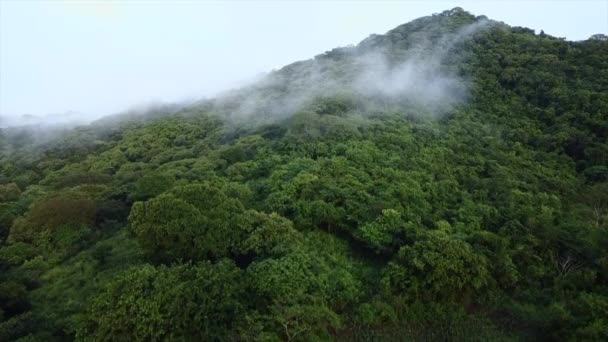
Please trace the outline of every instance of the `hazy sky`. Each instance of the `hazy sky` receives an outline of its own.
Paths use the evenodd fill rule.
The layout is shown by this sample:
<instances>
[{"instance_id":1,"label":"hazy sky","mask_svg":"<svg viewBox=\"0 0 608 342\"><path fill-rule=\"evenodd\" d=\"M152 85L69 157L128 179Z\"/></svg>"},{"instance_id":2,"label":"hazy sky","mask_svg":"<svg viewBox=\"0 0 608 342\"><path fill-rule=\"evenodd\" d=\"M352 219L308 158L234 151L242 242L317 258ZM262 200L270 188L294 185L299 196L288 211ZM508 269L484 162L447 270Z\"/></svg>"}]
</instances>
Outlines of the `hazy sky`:
<instances>
[{"instance_id":1,"label":"hazy sky","mask_svg":"<svg viewBox=\"0 0 608 342\"><path fill-rule=\"evenodd\" d=\"M0 0L0 114L5 116L27 114L40 115L73 111L95 116L114 113L135 105L156 101L176 101L187 98L200 98L236 85L262 72L269 71L298 60L307 59L332 48L357 43L372 33L384 33L394 27L416 18L459 6L476 15L484 15L511 25L528 27L571 40L583 40L596 33L608 34L608 1L389 1L283 2L257 1L235 2L183 1L56 1Z\"/></svg>"}]
</instances>

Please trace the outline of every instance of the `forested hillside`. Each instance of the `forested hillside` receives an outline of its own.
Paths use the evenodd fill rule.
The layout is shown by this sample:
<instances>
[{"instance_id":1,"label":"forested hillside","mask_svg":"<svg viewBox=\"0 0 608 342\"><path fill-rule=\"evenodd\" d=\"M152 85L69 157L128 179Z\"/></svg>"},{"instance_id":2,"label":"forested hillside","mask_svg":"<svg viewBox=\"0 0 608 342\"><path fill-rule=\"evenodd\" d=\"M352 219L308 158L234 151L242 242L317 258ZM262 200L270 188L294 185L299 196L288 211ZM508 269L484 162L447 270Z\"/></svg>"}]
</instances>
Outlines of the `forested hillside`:
<instances>
[{"instance_id":1,"label":"forested hillside","mask_svg":"<svg viewBox=\"0 0 608 342\"><path fill-rule=\"evenodd\" d=\"M275 71L259 82L212 99L181 106L162 107L144 114L112 117L74 129L44 133L26 128L0 130L0 341L98 340L103 341L214 341L405 340L438 341L537 340L608 341L608 37L601 35L574 42L475 16L458 8L404 24L382 35L373 35L355 46L339 48Z\"/></svg>"}]
</instances>

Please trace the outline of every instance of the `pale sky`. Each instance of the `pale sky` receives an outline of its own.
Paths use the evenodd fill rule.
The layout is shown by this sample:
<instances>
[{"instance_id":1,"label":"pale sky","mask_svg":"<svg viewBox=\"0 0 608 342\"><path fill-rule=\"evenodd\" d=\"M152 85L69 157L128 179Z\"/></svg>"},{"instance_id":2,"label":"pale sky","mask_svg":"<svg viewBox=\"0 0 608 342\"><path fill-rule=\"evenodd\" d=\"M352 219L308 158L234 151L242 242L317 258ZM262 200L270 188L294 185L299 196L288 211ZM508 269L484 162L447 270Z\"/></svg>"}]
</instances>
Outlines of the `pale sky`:
<instances>
[{"instance_id":1,"label":"pale sky","mask_svg":"<svg viewBox=\"0 0 608 342\"><path fill-rule=\"evenodd\" d=\"M381 34L411 20L458 6L476 15L485 15L513 26L524 26L570 40L583 40L596 33L608 34L608 0L582 1L374 1L297 2L259 1L235 2L187 1L66 1L0 0L0 115L13 117L25 114L41 115L75 111L94 117L115 113L136 105L161 101L175 101L210 96L219 91L234 87L258 74L276 69L295 61L307 59L332 48L357 43L373 33Z\"/></svg>"}]
</instances>

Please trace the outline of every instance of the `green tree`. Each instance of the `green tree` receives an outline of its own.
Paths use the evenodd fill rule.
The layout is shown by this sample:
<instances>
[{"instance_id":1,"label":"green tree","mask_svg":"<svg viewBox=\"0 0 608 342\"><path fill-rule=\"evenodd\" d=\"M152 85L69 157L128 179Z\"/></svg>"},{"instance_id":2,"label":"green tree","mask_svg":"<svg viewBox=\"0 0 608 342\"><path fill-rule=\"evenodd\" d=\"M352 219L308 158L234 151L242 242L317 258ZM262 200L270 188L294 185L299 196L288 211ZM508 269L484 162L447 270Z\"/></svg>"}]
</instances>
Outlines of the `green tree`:
<instances>
[{"instance_id":1,"label":"green tree","mask_svg":"<svg viewBox=\"0 0 608 342\"><path fill-rule=\"evenodd\" d=\"M0 202L12 202L16 201L19 197L21 193L21 191L19 187L18 187L16 183L10 183L8 184L3 184L5 185L0 184Z\"/></svg>"},{"instance_id":2,"label":"green tree","mask_svg":"<svg viewBox=\"0 0 608 342\"><path fill-rule=\"evenodd\" d=\"M163 266L155 267L148 265L124 272L104 290L93 302L77 334L77 338L81 340L108 341L146 341L175 340L227 340L237 339L245 323L244 308L240 301L246 293L241 281L241 271L231 262L224 260L214 264L207 262L169 267Z\"/></svg>"},{"instance_id":3,"label":"green tree","mask_svg":"<svg viewBox=\"0 0 608 342\"><path fill-rule=\"evenodd\" d=\"M470 245L441 231L428 232L426 237L417 241L412 245L402 247L393 261L388 264L383 280L384 285L392 290L405 295L412 299L425 300L449 300L466 302L472 299L473 293L478 294L488 283L490 275L486 258L475 253Z\"/></svg>"},{"instance_id":4,"label":"green tree","mask_svg":"<svg viewBox=\"0 0 608 342\"><path fill-rule=\"evenodd\" d=\"M36 202L25 216L16 219L10 229L9 240L16 242L32 242L44 232L53 232L62 225L85 225L90 226L94 224L95 218L95 203L92 199L60 195L56 195Z\"/></svg>"}]
</instances>

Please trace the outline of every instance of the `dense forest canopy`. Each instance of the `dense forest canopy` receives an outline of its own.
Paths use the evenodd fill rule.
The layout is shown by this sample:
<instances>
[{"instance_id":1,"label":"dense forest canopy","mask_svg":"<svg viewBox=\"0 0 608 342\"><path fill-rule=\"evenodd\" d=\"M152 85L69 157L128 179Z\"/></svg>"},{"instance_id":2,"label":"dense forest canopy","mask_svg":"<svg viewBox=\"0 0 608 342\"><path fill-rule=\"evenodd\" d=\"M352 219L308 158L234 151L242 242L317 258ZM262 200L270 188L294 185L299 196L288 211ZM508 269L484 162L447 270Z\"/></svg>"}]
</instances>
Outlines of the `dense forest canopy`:
<instances>
[{"instance_id":1,"label":"dense forest canopy","mask_svg":"<svg viewBox=\"0 0 608 342\"><path fill-rule=\"evenodd\" d=\"M180 340L261 340L265 341L366 340L608 340L608 57L608 39L600 34L578 43L493 21L457 8L401 25L383 35L373 35L354 46L338 48L270 73L261 81L210 100L158 108L142 113L108 118L75 129L42 132L24 128L0 130L0 340L40 341L67 340L139 341Z\"/></svg>"}]
</instances>

